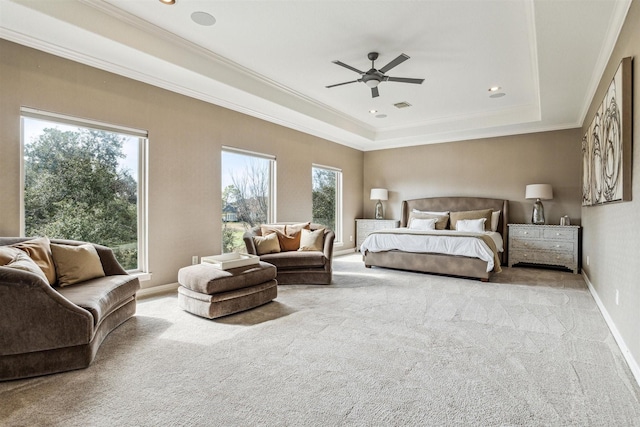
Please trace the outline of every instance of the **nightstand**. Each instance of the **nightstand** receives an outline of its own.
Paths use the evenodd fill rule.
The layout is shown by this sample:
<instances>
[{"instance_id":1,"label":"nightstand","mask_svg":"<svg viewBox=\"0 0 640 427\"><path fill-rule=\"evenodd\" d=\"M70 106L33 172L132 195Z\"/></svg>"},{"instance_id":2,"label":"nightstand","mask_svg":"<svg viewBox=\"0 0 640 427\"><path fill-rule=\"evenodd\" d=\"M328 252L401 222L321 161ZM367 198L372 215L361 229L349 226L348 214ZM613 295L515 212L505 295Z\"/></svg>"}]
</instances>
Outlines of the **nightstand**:
<instances>
[{"instance_id":1,"label":"nightstand","mask_svg":"<svg viewBox=\"0 0 640 427\"><path fill-rule=\"evenodd\" d=\"M578 274L580 270L580 226L539 225L527 224L509 224L509 252L508 267L512 266L518 263L565 267L572 270L574 274Z\"/></svg>"},{"instance_id":2,"label":"nightstand","mask_svg":"<svg viewBox=\"0 0 640 427\"><path fill-rule=\"evenodd\" d=\"M377 230L386 229L397 228L401 225L399 220L387 220L383 219L379 220L375 219L356 219L356 250L360 251L360 246L368 235L372 232Z\"/></svg>"}]
</instances>

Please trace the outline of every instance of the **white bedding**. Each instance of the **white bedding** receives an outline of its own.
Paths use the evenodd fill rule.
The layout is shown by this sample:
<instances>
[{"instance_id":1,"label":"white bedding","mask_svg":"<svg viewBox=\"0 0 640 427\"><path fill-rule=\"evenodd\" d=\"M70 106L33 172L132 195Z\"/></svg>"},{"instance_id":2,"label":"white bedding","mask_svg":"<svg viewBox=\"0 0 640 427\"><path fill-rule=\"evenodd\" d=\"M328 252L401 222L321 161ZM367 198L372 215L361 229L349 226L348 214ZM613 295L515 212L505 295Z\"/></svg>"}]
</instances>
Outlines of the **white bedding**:
<instances>
[{"instance_id":1,"label":"white bedding","mask_svg":"<svg viewBox=\"0 0 640 427\"><path fill-rule=\"evenodd\" d=\"M482 233L464 233L465 235L455 235L456 231L448 230L432 230L425 232L403 228L376 231L368 236L361 245L361 252L378 252L395 250L418 253L435 253L464 256L478 258L487 262L487 273L494 269L494 254L490 247L481 239L471 236L471 234L478 235L489 235L495 243L498 252L503 252L503 242L502 237L498 232L486 231Z\"/></svg>"}]
</instances>

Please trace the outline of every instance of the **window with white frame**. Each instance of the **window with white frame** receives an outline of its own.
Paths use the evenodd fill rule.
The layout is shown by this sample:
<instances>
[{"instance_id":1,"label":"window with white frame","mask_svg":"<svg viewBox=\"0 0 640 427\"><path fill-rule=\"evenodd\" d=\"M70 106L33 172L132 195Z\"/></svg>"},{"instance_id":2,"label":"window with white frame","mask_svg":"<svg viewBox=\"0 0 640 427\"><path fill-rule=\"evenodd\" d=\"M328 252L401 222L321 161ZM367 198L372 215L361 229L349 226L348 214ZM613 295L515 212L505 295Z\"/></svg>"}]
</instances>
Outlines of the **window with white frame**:
<instances>
[{"instance_id":1,"label":"window with white frame","mask_svg":"<svg viewBox=\"0 0 640 427\"><path fill-rule=\"evenodd\" d=\"M146 221L146 183L147 132L27 108L23 108L21 114L23 159L22 164L23 176L22 201L23 235L28 236L46 236L50 238L78 240L100 244L112 248L119 263L129 272L147 272Z\"/></svg>"},{"instance_id":2,"label":"window with white frame","mask_svg":"<svg viewBox=\"0 0 640 427\"><path fill-rule=\"evenodd\" d=\"M276 161L275 156L227 147L223 147L222 154L221 180L222 190L222 253L241 252L247 252L242 237L244 232L252 227L265 223L273 222L275 217L275 171Z\"/></svg>"},{"instance_id":3,"label":"window with white frame","mask_svg":"<svg viewBox=\"0 0 640 427\"><path fill-rule=\"evenodd\" d=\"M340 169L318 165L312 165L312 214L313 222L321 224L333 230L336 236L336 243L340 243L342 234L342 173Z\"/></svg>"}]
</instances>

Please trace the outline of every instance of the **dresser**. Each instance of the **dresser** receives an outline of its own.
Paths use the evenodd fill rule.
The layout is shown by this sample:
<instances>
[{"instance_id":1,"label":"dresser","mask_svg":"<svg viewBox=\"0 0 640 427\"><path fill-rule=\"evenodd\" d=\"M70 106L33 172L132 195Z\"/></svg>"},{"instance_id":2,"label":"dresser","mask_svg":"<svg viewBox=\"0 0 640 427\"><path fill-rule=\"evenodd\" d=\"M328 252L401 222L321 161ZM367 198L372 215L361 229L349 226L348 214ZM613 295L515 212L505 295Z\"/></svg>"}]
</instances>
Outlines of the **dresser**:
<instances>
[{"instance_id":1,"label":"dresser","mask_svg":"<svg viewBox=\"0 0 640 427\"><path fill-rule=\"evenodd\" d=\"M356 250L360 251L360 246L368 235L372 232L377 230L386 229L397 228L401 225L399 220L390 220L383 219L379 220L373 219L356 219Z\"/></svg>"},{"instance_id":2,"label":"dresser","mask_svg":"<svg viewBox=\"0 0 640 427\"><path fill-rule=\"evenodd\" d=\"M578 274L580 270L580 248L581 226L542 225L524 224L509 224L509 253L508 266L511 267L516 264L521 263L565 267Z\"/></svg>"}]
</instances>

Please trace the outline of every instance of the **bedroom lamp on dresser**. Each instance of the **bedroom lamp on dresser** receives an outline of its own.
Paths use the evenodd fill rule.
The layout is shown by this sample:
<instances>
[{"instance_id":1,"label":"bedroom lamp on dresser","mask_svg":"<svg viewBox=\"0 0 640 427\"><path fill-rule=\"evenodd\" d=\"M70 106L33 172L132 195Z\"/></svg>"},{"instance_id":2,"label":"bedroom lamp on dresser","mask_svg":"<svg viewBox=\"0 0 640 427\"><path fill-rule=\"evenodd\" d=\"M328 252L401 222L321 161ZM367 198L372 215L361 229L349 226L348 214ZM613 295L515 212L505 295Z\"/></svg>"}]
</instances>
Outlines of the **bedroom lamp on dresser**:
<instances>
[{"instance_id":1,"label":"bedroom lamp on dresser","mask_svg":"<svg viewBox=\"0 0 640 427\"><path fill-rule=\"evenodd\" d=\"M564 267L576 274L580 273L581 251L581 227L576 225L547 225L525 224L508 224L509 230L509 247L508 266L511 267L517 264L529 264L547 266Z\"/></svg>"}]
</instances>

